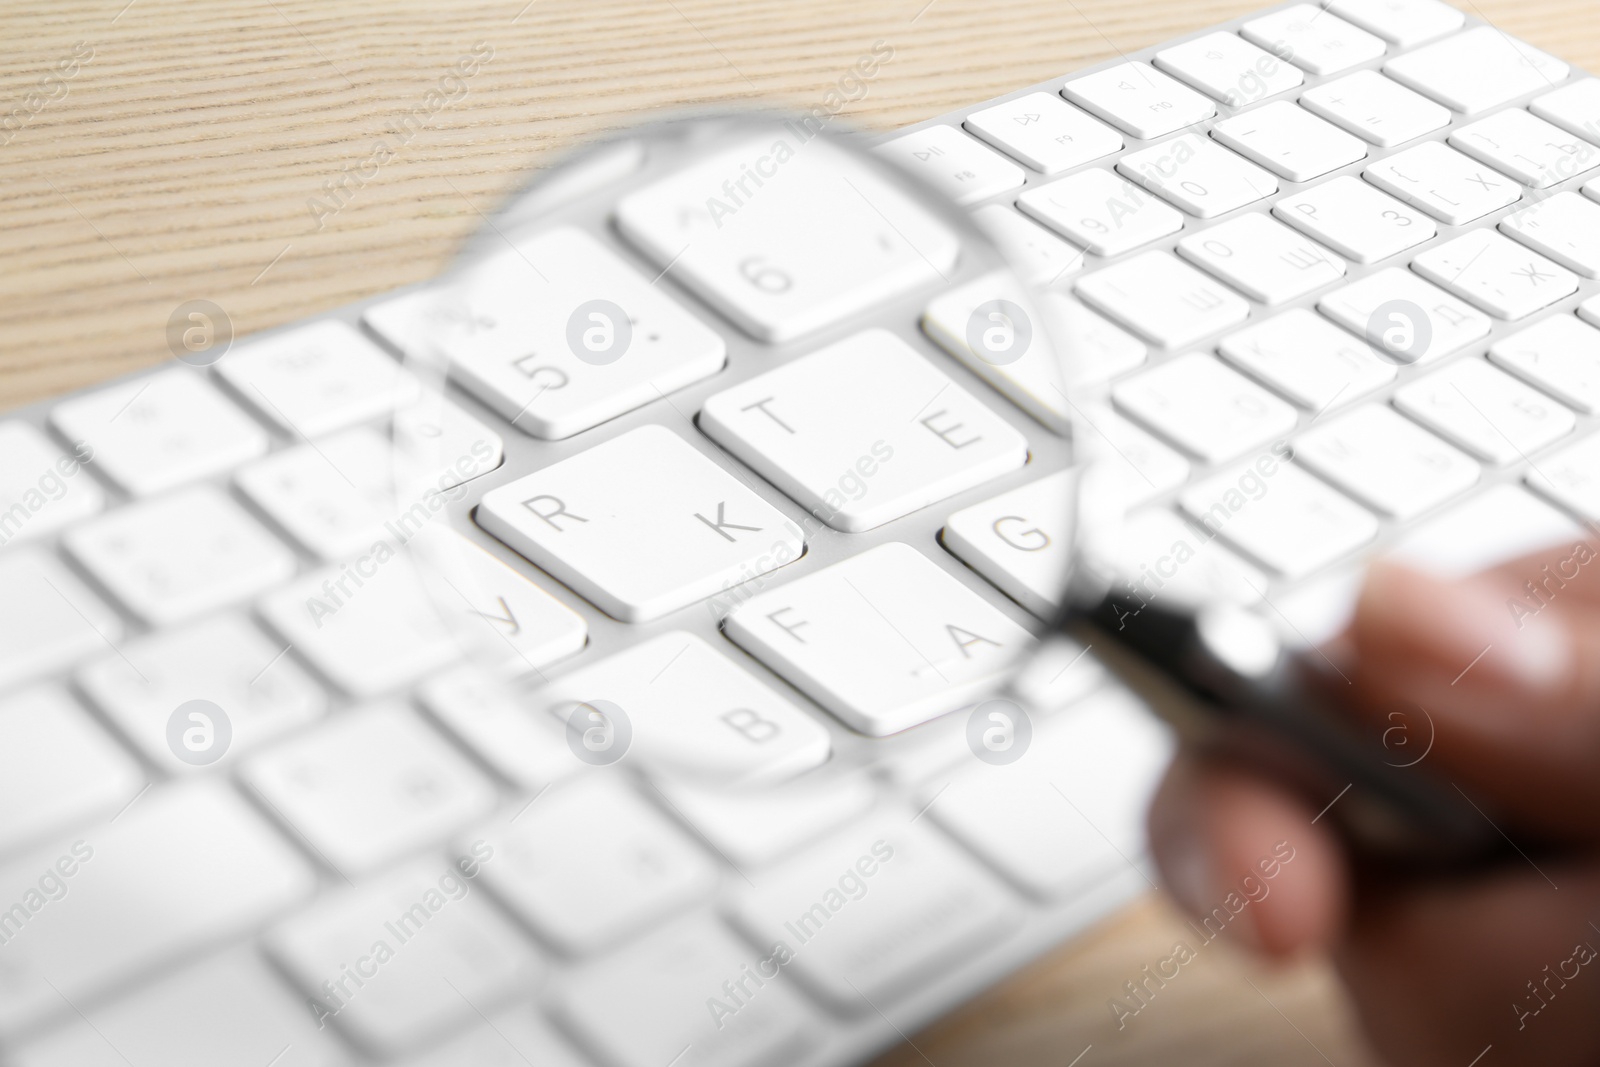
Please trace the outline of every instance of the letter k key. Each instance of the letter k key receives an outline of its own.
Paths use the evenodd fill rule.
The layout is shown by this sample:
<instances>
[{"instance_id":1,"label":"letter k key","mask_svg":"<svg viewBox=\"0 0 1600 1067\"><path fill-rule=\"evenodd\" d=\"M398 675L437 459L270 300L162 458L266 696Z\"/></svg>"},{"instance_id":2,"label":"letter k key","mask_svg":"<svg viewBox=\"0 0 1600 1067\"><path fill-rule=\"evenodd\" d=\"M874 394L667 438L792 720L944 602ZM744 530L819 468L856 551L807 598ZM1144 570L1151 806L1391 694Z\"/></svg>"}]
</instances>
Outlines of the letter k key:
<instances>
[{"instance_id":1,"label":"letter k key","mask_svg":"<svg viewBox=\"0 0 1600 1067\"><path fill-rule=\"evenodd\" d=\"M737 541L735 537L726 531L731 530L738 530L754 532L759 532L762 527L740 525L725 521L725 502L719 502L717 506L716 518L714 522L698 512L694 513L694 517L706 525L720 536L730 542Z\"/></svg>"}]
</instances>

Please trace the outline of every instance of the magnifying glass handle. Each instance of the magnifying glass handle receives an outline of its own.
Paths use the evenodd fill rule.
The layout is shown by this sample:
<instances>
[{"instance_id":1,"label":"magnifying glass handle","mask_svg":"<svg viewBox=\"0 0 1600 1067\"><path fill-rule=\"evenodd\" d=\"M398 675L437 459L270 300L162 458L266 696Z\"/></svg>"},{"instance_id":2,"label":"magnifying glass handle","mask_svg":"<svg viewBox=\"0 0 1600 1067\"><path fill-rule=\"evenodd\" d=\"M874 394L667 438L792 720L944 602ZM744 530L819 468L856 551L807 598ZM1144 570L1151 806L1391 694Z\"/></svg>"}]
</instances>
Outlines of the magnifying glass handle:
<instances>
[{"instance_id":1,"label":"magnifying glass handle","mask_svg":"<svg viewBox=\"0 0 1600 1067\"><path fill-rule=\"evenodd\" d=\"M1101 661L1198 749L1240 763L1283 784L1323 808L1317 819L1334 822L1361 860L1393 869L1440 873L1495 865L1517 856L1492 808L1434 770L1425 758L1432 745L1432 723L1422 708L1408 709L1419 727L1404 746L1385 746L1384 714L1353 706L1355 687L1337 672L1285 647L1276 630L1262 618L1234 607L1216 606L1194 611L1120 599L1114 593L1087 604L1068 604L1057 627L1095 648Z\"/></svg>"}]
</instances>

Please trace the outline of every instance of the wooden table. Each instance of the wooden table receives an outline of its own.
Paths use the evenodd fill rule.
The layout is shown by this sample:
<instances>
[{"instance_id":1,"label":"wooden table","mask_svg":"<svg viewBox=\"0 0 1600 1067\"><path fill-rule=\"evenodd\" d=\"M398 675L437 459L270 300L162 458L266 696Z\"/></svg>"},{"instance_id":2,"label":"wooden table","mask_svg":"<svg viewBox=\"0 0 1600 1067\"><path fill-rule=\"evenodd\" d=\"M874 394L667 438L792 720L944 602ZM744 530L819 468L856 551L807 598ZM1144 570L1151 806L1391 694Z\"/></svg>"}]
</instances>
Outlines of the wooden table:
<instances>
[{"instance_id":1,"label":"wooden table","mask_svg":"<svg viewBox=\"0 0 1600 1067\"><path fill-rule=\"evenodd\" d=\"M1250 11L1254 0L646 0L7 0L0 13L0 287L0 408L25 403L168 358L165 323L179 302L203 297L222 306L243 334L433 275L522 171L552 151L650 111L717 100L760 99L811 108L877 40L894 54L845 113L858 122L888 128L953 109ZM1152 896L886 1055L887 1065L1065 1067L1091 1043L1084 1067L1157 1063L1359 1067L1369 1063L1327 969L1316 962L1269 973L1218 943L1119 1032L1106 1003L1142 965L1165 956L1184 927ZM1466 0L1475 13L1581 66L1600 71L1600 35L1587 0ZM494 55L413 139L330 214L324 185L361 166L383 125L415 107L479 41ZM41 77L66 68L75 72L40 90Z\"/></svg>"}]
</instances>

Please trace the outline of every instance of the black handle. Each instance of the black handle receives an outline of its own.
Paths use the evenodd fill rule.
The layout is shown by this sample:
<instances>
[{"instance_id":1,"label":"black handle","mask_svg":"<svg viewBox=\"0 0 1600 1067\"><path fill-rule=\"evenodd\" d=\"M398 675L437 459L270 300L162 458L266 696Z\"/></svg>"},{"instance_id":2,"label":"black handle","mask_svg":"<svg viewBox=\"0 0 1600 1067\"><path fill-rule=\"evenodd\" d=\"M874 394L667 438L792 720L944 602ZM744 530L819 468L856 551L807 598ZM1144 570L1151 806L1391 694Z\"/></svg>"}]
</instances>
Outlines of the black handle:
<instances>
[{"instance_id":1,"label":"black handle","mask_svg":"<svg viewBox=\"0 0 1600 1067\"><path fill-rule=\"evenodd\" d=\"M1423 873L1443 873L1500 864L1514 855L1491 806L1471 797L1406 751L1403 756L1384 745L1383 715L1352 708L1356 689L1333 669L1285 647L1276 630L1264 619L1228 605L1200 607L1119 598L1113 591L1067 603L1056 628L1094 646L1104 664L1192 744L1269 776L1316 803L1329 803L1321 817L1334 821L1363 862Z\"/></svg>"}]
</instances>

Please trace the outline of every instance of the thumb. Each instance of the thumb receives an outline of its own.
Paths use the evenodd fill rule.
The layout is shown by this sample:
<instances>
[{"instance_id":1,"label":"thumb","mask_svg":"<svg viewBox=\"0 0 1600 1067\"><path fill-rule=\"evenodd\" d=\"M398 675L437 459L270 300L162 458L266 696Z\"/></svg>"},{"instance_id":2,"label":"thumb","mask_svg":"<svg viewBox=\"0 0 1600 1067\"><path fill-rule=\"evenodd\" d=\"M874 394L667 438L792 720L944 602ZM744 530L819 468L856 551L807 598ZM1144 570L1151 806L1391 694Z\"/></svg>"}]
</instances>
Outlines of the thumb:
<instances>
[{"instance_id":1,"label":"thumb","mask_svg":"<svg viewBox=\"0 0 1600 1067\"><path fill-rule=\"evenodd\" d=\"M1446 581L1390 563L1375 564L1360 598L1350 633L1358 682L1369 708L1402 702L1421 706L1434 727L1433 770L1472 786L1530 827L1594 835L1592 812L1600 796L1600 777L1593 774L1593 759L1600 751L1600 608L1586 597L1529 602L1519 576L1524 569L1536 575L1543 560L1533 558L1467 579Z\"/></svg>"}]
</instances>

